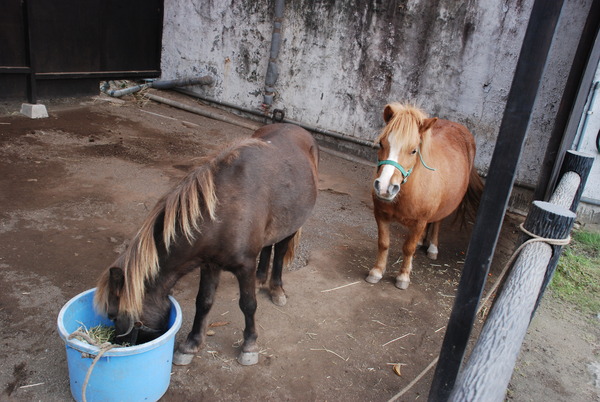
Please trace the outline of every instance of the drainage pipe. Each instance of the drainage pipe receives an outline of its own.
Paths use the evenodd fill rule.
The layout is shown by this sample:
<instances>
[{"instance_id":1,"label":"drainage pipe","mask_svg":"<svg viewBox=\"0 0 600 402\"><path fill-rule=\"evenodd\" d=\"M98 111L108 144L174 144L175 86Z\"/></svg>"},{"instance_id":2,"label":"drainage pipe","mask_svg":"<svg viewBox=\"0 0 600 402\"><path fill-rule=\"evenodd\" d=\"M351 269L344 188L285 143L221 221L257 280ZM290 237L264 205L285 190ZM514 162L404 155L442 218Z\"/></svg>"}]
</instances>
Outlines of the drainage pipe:
<instances>
[{"instance_id":1,"label":"drainage pipe","mask_svg":"<svg viewBox=\"0 0 600 402\"><path fill-rule=\"evenodd\" d=\"M227 123L234 124L254 131L260 127L256 124L251 124L243 122L232 122L230 118L219 114L210 112L205 110L166 98L151 93L147 93L143 95L152 100L193 113L210 118L215 120L222 121Z\"/></svg>"},{"instance_id":2,"label":"drainage pipe","mask_svg":"<svg viewBox=\"0 0 600 402\"><path fill-rule=\"evenodd\" d=\"M212 85L214 82L214 77L206 75L208 76L194 77L181 79L158 81L152 81L142 84L118 90L110 90L107 82L101 88L101 90L110 96L118 98L122 96L140 91L146 88L168 89L176 87L195 85Z\"/></svg>"},{"instance_id":3,"label":"drainage pipe","mask_svg":"<svg viewBox=\"0 0 600 402\"><path fill-rule=\"evenodd\" d=\"M246 108L225 101L221 101L208 97L204 96L187 89L177 87L172 89L175 91L184 94L188 96L196 98L206 102L215 104L229 108L234 109L241 112L253 115L259 117L264 118L268 118L268 114L264 112L257 110Z\"/></svg>"},{"instance_id":4,"label":"drainage pipe","mask_svg":"<svg viewBox=\"0 0 600 402\"><path fill-rule=\"evenodd\" d=\"M322 129L300 122L284 118L283 117L282 122L294 124L302 127L307 130L330 137L345 141L350 142L364 146L374 149L378 149L378 145L370 141L363 140L343 134Z\"/></svg>"},{"instance_id":5,"label":"drainage pipe","mask_svg":"<svg viewBox=\"0 0 600 402\"><path fill-rule=\"evenodd\" d=\"M151 86L158 89L168 89L176 87L188 86L195 85L212 85L214 82L214 78L209 75L204 76L188 78L169 80L156 81L152 81Z\"/></svg>"},{"instance_id":6,"label":"drainage pipe","mask_svg":"<svg viewBox=\"0 0 600 402\"><path fill-rule=\"evenodd\" d=\"M146 83L144 84L138 85L117 90L110 90L108 84L103 85L101 88L102 92L103 92L112 97L118 98L128 94L134 93L142 90L143 89L151 87L151 83Z\"/></svg>"},{"instance_id":7,"label":"drainage pipe","mask_svg":"<svg viewBox=\"0 0 600 402\"><path fill-rule=\"evenodd\" d=\"M275 92L274 86L278 78L279 72L277 61L282 39L281 30L285 4L285 0L276 0L275 3L273 28L268 66L265 78L265 83L263 101L263 108L268 111L272 105Z\"/></svg>"},{"instance_id":8,"label":"drainage pipe","mask_svg":"<svg viewBox=\"0 0 600 402\"><path fill-rule=\"evenodd\" d=\"M371 141L364 140L339 133L330 131L292 120L284 118L280 119L273 118L273 121L284 122L297 125L304 128L309 131L330 137L368 147L373 149L377 149L378 145ZM246 113L260 117L268 117L268 114L255 110L250 109L235 105L231 103L210 98L182 88L174 88L175 91L188 95L207 102L234 109Z\"/></svg>"},{"instance_id":9,"label":"drainage pipe","mask_svg":"<svg viewBox=\"0 0 600 402\"><path fill-rule=\"evenodd\" d=\"M595 81L590 90L591 93L589 97L589 101L585 112L584 113L583 121L579 129L574 142L576 146L576 151L580 151L582 146L588 123L589 116L594 113L593 108L594 103L596 98L598 89L600 85L600 81ZM594 206L600 206L600 200L598 200L586 197L581 197L581 201L587 204ZM600 130L597 134L596 144L598 148L598 152L600 152L600 147L599 143L598 138L600 138Z\"/></svg>"},{"instance_id":10,"label":"drainage pipe","mask_svg":"<svg viewBox=\"0 0 600 402\"><path fill-rule=\"evenodd\" d=\"M581 197L581 202L592 205L593 206L600 206L600 200L590 198L586 197Z\"/></svg>"},{"instance_id":11,"label":"drainage pipe","mask_svg":"<svg viewBox=\"0 0 600 402\"><path fill-rule=\"evenodd\" d=\"M593 107L595 100L600 81L596 81L591 88L587 107L584 113L583 121L576 135L576 140L575 138L574 144L576 144L576 150L580 151L582 146L588 122L589 116L593 114Z\"/></svg>"}]
</instances>

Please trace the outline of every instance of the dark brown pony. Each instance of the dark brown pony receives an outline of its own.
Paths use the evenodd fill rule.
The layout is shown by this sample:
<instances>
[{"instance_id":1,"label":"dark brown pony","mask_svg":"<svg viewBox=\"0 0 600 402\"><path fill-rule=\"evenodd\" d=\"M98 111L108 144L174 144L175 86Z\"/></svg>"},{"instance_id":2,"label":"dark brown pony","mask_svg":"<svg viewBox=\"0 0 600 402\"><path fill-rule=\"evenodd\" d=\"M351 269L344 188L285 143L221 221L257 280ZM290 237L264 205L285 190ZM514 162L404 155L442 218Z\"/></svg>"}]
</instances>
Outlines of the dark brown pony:
<instances>
[{"instance_id":1,"label":"dark brown pony","mask_svg":"<svg viewBox=\"0 0 600 402\"><path fill-rule=\"evenodd\" d=\"M458 209L461 219L467 213L475 211L484 186L473 165L476 149L474 138L467 128L460 124L436 118L428 118L424 112L417 108L397 103L386 105L383 115L386 125L378 139L380 147L378 154L379 163L373 186L374 213L378 228L378 254L376 262L365 281L376 283L383 277L386 267L390 242L390 222L396 221L407 227L409 232L403 246L403 260L395 284L399 289L406 289L409 284L413 258L417 245L422 242L428 225L430 230L425 240L429 242L428 257L436 260L438 253L438 238L440 221Z\"/></svg>"},{"instance_id":2,"label":"dark brown pony","mask_svg":"<svg viewBox=\"0 0 600 402\"><path fill-rule=\"evenodd\" d=\"M139 343L156 338L166 331L169 309L168 294L178 280L196 268L201 268L201 277L193 326L185 342L180 344L174 358L175 364L189 364L204 342L207 326L207 315L212 305L222 269L232 272L238 280L240 293L239 305L245 317L244 341L238 360L241 364L255 364L258 360L257 335L254 317L257 303L255 294L256 280L265 283L271 250L275 249L269 291L276 304L286 303L281 279L284 256L293 250L290 245L314 207L317 193L318 146L311 135L303 129L289 124L273 124L257 130L251 138L224 149L214 157L208 158L159 201L144 222L128 248L99 278L95 299L95 306L115 323L116 335L120 342ZM261 254L257 273L257 258Z\"/></svg>"}]
</instances>

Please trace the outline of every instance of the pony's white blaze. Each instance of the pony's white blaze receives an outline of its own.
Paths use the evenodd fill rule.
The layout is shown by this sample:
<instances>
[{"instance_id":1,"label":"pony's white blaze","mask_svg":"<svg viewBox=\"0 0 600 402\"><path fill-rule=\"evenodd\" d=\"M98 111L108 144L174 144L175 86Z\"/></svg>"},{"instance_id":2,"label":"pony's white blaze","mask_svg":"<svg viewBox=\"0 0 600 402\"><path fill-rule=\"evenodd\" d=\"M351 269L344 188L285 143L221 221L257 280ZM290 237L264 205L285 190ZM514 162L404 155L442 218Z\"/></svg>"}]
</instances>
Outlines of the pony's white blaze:
<instances>
[{"instance_id":1,"label":"pony's white blaze","mask_svg":"<svg viewBox=\"0 0 600 402\"><path fill-rule=\"evenodd\" d=\"M388 165L383 165L381 171L380 175L377 179L379 182L379 196L384 197L390 193L391 181L392 177L394 173L395 167ZM391 160L393 159L388 159Z\"/></svg>"},{"instance_id":2,"label":"pony's white blaze","mask_svg":"<svg viewBox=\"0 0 600 402\"><path fill-rule=\"evenodd\" d=\"M377 195L382 198L390 200L394 198L397 193L392 193L392 187L393 185L391 181L393 176L396 171L395 167L391 165L382 165L380 173L376 180L379 184L377 192ZM386 159L387 160L399 163L398 156L400 153L400 147L396 144L390 143L390 150Z\"/></svg>"}]
</instances>

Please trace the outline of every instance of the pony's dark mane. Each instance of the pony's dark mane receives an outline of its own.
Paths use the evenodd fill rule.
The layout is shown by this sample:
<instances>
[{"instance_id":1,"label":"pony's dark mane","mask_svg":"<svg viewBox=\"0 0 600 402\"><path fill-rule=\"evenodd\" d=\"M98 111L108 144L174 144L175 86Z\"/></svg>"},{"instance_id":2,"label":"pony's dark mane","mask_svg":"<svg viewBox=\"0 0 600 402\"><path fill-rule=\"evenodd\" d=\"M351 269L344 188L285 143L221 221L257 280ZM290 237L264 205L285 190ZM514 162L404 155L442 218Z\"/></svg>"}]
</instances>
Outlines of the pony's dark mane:
<instances>
[{"instance_id":1,"label":"pony's dark mane","mask_svg":"<svg viewBox=\"0 0 600 402\"><path fill-rule=\"evenodd\" d=\"M195 169L183 178L176 187L160 199L144 221L141 227L132 240L128 248L99 278L94 300L97 311L106 314L108 307L108 292L110 267L120 267L124 274L124 285L119 295L119 312L128 315L134 320L138 320L141 313L146 283L151 283L160 272L159 257L154 236L156 226L162 217L162 241L167 252L176 240L179 233L191 243L200 232L200 224L206 215L211 220L215 220L218 201L215 191L213 177L216 166L223 163L230 164L239 157L239 152L243 147L258 146L268 146L268 144L258 139L247 139L232 144L211 157L204 158L202 165Z\"/></svg>"}]
</instances>

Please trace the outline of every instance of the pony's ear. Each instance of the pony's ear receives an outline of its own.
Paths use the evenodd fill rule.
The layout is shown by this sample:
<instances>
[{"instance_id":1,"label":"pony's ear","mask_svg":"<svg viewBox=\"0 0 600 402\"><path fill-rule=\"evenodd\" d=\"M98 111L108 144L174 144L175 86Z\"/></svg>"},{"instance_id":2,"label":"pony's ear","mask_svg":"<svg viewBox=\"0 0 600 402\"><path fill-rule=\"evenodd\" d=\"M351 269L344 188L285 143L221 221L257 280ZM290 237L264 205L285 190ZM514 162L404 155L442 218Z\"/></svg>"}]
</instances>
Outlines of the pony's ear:
<instances>
[{"instance_id":1,"label":"pony's ear","mask_svg":"<svg viewBox=\"0 0 600 402\"><path fill-rule=\"evenodd\" d=\"M122 269L117 267L111 267L109 270L109 281L108 285L110 293L116 296L119 296L123 287L125 282L124 273Z\"/></svg>"},{"instance_id":2,"label":"pony's ear","mask_svg":"<svg viewBox=\"0 0 600 402\"><path fill-rule=\"evenodd\" d=\"M389 104L385 106L383 113L383 118L385 123L387 124L394 114L394 110L392 105L390 104Z\"/></svg>"},{"instance_id":3,"label":"pony's ear","mask_svg":"<svg viewBox=\"0 0 600 402\"><path fill-rule=\"evenodd\" d=\"M424 120L419 130L419 132L423 133L430 129L436 123L438 119L439 118L436 117L432 118L428 118Z\"/></svg>"}]
</instances>

